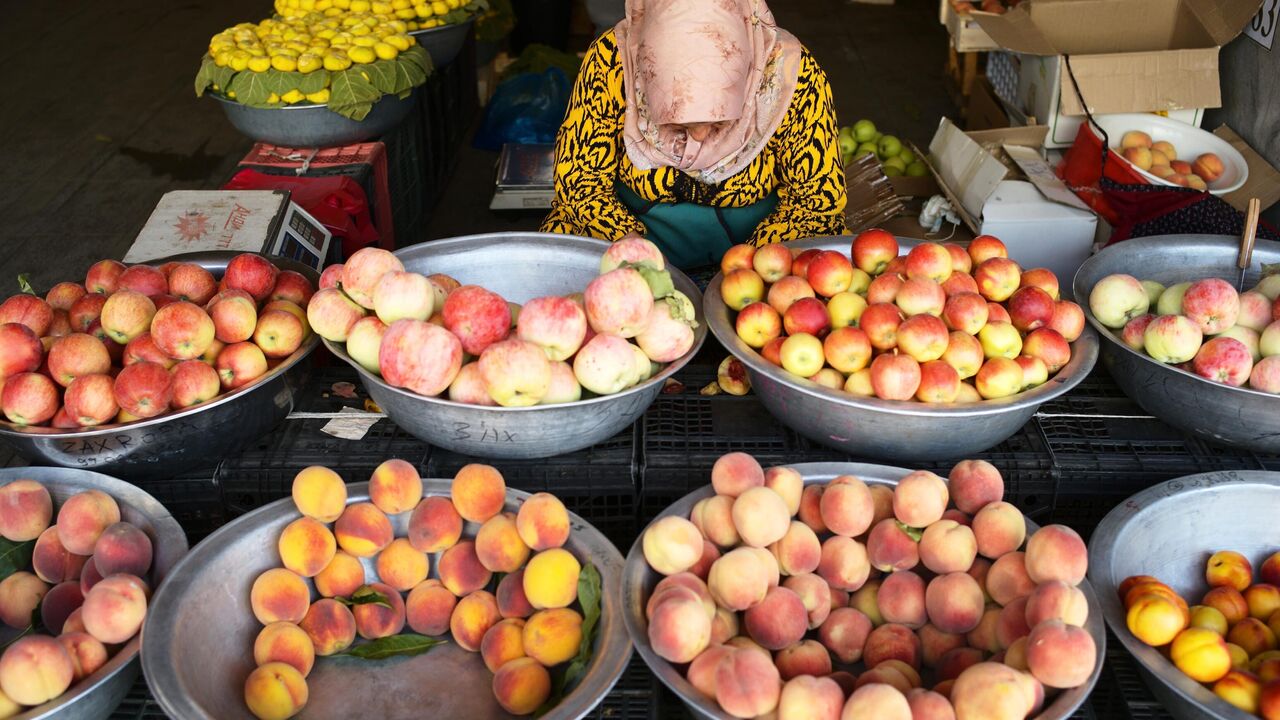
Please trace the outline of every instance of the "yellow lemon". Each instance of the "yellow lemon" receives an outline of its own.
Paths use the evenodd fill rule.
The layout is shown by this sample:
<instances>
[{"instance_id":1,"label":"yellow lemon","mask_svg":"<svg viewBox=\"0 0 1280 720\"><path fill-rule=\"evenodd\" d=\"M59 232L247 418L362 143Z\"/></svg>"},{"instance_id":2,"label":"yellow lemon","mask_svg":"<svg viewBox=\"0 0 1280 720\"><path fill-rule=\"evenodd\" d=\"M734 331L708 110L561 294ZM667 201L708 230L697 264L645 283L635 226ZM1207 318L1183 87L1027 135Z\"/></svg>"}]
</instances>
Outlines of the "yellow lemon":
<instances>
[{"instance_id":1,"label":"yellow lemon","mask_svg":"<svg viewBox=\"0 0 1280 720\"><path fill-rule=\"evenodd\" d=\"M312 11L316 9L316 4L315 0L300 0L299 5L300 8L307 11Z\"/></svg>"},{"instance_id":2,"label":"yellow lemon","mask_svg":"<svg viewBox=\"0 0 1280 720\"><path fill-rule=\"evenodd\" d=\"M320 55L309 53L305 53L300 55L297 61L297 71L304 73L309 73L323 68L323 61Z\"/></svg>"},{"instance_id":3,"label":"yellow lemon","mask_svg":"<svg viewBox=\"0 0 1280 720\"><path fill-rule=\"evenodd\" d=\"M266 102L269 104L276 104L280 102L280 98L278 94L274 93L270 93L268 97Z\"/></svg>"},{"instance_id":4,"label":"yellow lemon","mask_svg":"<svg viewBox=\"0 0 1280 720\"><path fill-rule=\"evenodd\" d=\"M213 55L214 62L217 66L222 67L228 66L230 63L232 51L228 50L224 50Z\"/></svg>"},{"instance_id":5,"label":"yellow lemon","mask_svg":"<svg viewBox=\"0 0 1280 720\"><path fill-rule=\"evenodd\" d=\"M315 0L315 11L322 12L334 7L333 0Z\"/></svg>"},{"instance_id":6,"label":"yellow lemon","mask_svg":"<svg viewBox=\"0 0 1280 720\"><path fill-rule=\"evenodd\" d=\"M331 18L337 18L343 15L344 10L340 9L336 7L332 7L324 11L324 16Z\"/></svg>"},{"instance_id":7,"label":"yellow lemon","mask_svg":"<svg viewBox=\"0 0 1280 720\"><path fill-rule=\"evenodd\" d=\"M314 93L308 94L305 96L308 101L315 104L327 104L330 97L330 91L327 87Z\"/></svg>"},{"instance_id":8,"label":"yellow lemon","mask_svg":"<svg viewBox=\"0 0 1280 720\"><path fill-rule=\"evenodd\" d=\"M461 0L445 0L449 8L453 9L457 9L463 6Z\"/></svg>"},{"instance_id":9,"label":"yellow lemon","mask_svg":"<svg viewBox=\"0 0 1280 720\"><path fill-rule=\"evenodd\" d=\"M272 67L281 72L294 72L297 68L297 63L295 58L285 55L275 55L271 57L271 63Z\"/></svg>"},{"instance_id":10,"label":"yellow lemon","mask_svg":"<svg viewBox=\"0 0 1280 720\"><path fill-rule=\"evenodd\" d=\"M365 13L370 11L371 7L371 3L367 0L351 0L349 10L354 13Z\"/></svg>"},{"instance_id":11,"label":"yellow lemon","mask_svg":"<svg viewBox=\"0 0 1280 720\"><path fill-rule=\"evenodd\" d=\"M350 0L333 0L333 7L342 10L346 10L350 8Z\"/></svg>"},{"instance_id":12,"label":"yellow lemon","mask_svg":"<svg viewBox=\"0 0 1280 720\"><path fill-rule=\"evenodd\" d=\"M408 31L415 31L419 29L419 23L415 20L407 22Z\"/></svg>"},{"instance_id":13,"label":"yellow lemon","mask_svg":"<svg viewBox=\"0 0 1280 720\"><path fill-rule=\"evenodd\" d=\"M391 3L383 1L374 0L371 4L370 11L376 14L386 14L392 11Z\"/></svg>"},{"instance_id":14,"label":"yellow lemon","mask_svg":"<svg viewBox=\"0 0 1280 720\"><path fill-rule=\"evenodd\" d=\"M324 28L316 33L317 37L327 41L332 39L337 33L337 30L330 28Z\"/></svg>"},{"instance_id":15,"label":"yellow lemon","mask_svg":"<svg viewBox=\"0 0 1280 720\"><path fill-rule=\"evenodd\" d=\"M347 52L352 62L365 64L374 62L377 58L373 49L366 47L361 47L357 46L352 48Z\"/></svg>"},{"instance_id":16,"label":"yellow lemon","mask_svg":"<svg viewBox=\"0 0 1280 720\"><path fill-rule=\"evenodd\" d=\"M435 13L429 4L421 4L414 7L415 11L419 17L428 18Z\"/></svg>"},{"instance_id":17,"label":"yellow lemon","mask_svg":"<svg viewBox=\"0 0 1280 720\"><path fill-rule=\"evenodd\" d=\"M309 46L305 43L294 41L292 42L288 42L285 47L290 50L299 55L303 54L309 50Z\"/></svg>"},{"instance_id":18,"label":"yellow lemon","mask_svg":"<svg viewBox=\"0 0 1280 720\"><path fill-rule=\"evenodd\" d=\"M361 35L363 36L358 36L353 39L352 44L359 47L373 48L378 41L377 38L371 35Z\"/></svg>"},{"instance_id":19,"label":"yellow lemon","mask_svg":"<svg viewBox=\"0 0 1280 720\"><path fill-rule=\"evenodd\" d=\"M393 33L404 33L408 27L404 20L396 20L387 24L392 29Z\"/></svg>"},{"instance_id":20,"label":"yellow lemon","mask_svg":"<svg viewBox=\"0 0 1280 720\"><path fill-rule=\"evenodd\" d=\"M406 20L414 18L417 14L413 8L397 9L395 12L396 17L402 20Z\"/></svg>"},{"instance_id":21,"label":"yellow lemon","mask_svg":"<svg viewBox=\"0 0 1280 720\"><path fill-rule=\"evenodd\" d=\"M435 15L444 15L448 13L450 8L444 0L434 0L432 3L432 7Z\"/></svg>"},{"instance_id":22,"label":"yellow lemon","mask_svg":"<svg viewBox=\"0 0 1280 720\"><path fill-rule=\"evenodd\" d=\"M300 102L305 99L305 95L296 88L289 91L280 97L282 101L289 104L294 104Z\"/></svg>"},{"instance_id":23,"label":"yellow lemon","mask_svg":"<svg viewBox=\"0 0 1280 720\"><path fill-rule=\"evenodd\" d=\"M413 40L407 36L402 34L395 34L384 37L383 41L402 52L409 50L413 43Z\"/></svg>"},{"instance_id":24,"label":"yellow lemon","mask_svg":"<svg viewBox=\"0 0 1280 720\"><path fill-rule=\"evenodd\" d=\"M263 56L256 56L250 58L247 63L248 69L254 72L264 72L271 68L271 62L270 58Z\"/></svg>"},{"instance_id":25,"label":"yellow lemon","mask_svg":"<svg viewBox=\"0 0 1280 720\"><path fill-rule=\"evenodd\" d=\"M345 70L351 66L352 62L348 56L340 51L331 51L324 56L323 63L325 69L329 71L334 72Z\"/></svg>"},{"instance_id":26,"label":"yellow lemon","mask_svg":"<svg viewBox=\"0 0 1280 720\"><path fill-rule=\"evenodd\" d=\"M396 48L391 45L384 42L378 42L373 47L374 51L378 58L385 60L392 60L396 58L399 52Z\"/></svg>"},{"instance_id":27,"label":"yellow lemon","mask_svg":"<svg viewBox=\"0 0 1280 720\"><path fill-rule=\"evenodd\" d=\"M361 24L350 27L350 33L356 37L365 36L371 34L372 30L369 26Z\"/></svg>"},{"instance_id":28,"label":"yellow lemon","mask_svg":"<svg viewBox=\"0 0 1280 720\"><path fill-rule=\"evenodd\" d=\"M229 64L232 69L238 72L245 70L251 57L246 51L240 50L236 50L231 53Z\"/></svg>"}]
</instances>

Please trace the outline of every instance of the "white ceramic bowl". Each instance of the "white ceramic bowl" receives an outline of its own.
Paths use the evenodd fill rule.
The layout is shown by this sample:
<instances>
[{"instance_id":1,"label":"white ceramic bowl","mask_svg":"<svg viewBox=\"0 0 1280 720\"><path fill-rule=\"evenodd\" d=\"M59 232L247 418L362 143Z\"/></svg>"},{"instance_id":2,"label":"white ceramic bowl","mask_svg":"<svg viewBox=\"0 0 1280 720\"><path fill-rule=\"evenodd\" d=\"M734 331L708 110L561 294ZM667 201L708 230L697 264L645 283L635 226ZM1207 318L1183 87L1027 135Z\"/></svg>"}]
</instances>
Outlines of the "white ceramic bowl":
<instances>
[{"instance_id":1,"label":"white ceramic bowl","mask_svg":"<svg viewBox=\"0 0 1280 720\"><path fill-rule=\"evenodd\" d=\"M1132 113L1095 116L1096 123L1107 133L1111 149L1120 154L1120 142L1126 132L1137 130L1148 133L1154 142L1165 141L1171 143L1177 151L1178 159L1191 163L1201 154L1214 152L1222 161L1225 172L1208 186L1209 193L1216 195L1223 195L1239 189L1248 178L1248 168L1244 157L1228 142L1209 132L1189 124L1149 113ZM1151 184L1176 187L1173 183L1168 182L1124 160L1132 168ZM1098 132L1090 126L1091 132Z\"/></svg>"}]
</instances>

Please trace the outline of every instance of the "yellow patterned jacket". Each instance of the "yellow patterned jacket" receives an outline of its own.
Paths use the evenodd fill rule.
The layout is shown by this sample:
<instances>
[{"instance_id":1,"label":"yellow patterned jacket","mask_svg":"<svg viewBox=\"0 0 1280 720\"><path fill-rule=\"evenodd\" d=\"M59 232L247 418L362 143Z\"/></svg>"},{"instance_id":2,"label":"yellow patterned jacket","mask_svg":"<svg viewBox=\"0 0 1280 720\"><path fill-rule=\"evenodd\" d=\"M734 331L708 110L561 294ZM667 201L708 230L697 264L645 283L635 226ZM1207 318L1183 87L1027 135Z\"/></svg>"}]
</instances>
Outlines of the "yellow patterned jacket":
<instances>
[{"instance_id":1,"label":"yellow patterned jacket","mask_svg":"<svg viewBox=\"0 0 1280 720\"><path fill-rule=\"evenodd\" d=\"M553 208L541 227L544 232L581 235L614 241L633 231L645 234L644 224L619 201L613 184L619 180L646 201L689 202L725 208L750 206L777 190L779 201L775 210L758 226L751 240L756 245L845 232L846 185L837 142L837 127L831 91L826 76L807 49L803 51L796 88L787 115L763 151L744 170L715 186L699 183L680 171L667 167L642 172L634 166L623 148L623 122L625 111L624 74L613 30L602 35L588 51L557 138Z\"/></svg>"}]
</instances>

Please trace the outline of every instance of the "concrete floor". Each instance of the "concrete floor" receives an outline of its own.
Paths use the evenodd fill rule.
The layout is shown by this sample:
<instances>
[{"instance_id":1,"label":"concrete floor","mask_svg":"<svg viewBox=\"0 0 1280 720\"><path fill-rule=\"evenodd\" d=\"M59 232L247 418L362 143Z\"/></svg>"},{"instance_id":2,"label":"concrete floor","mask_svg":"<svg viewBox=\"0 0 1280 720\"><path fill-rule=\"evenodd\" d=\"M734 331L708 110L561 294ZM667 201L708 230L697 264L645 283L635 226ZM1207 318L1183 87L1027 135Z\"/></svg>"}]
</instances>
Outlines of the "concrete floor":
<instances>
[{"instance_id":1,"label":"concrete floor","mask_svg":"<svg viewBox=\"0 0 1280 720\"><path fill-rule=\"evenodd\" d=\"M32 71L9 73L6 83L7 102L0 103L0 232L0 296L17 291L16 275L27 272L38 289L60 280L81 277L92 261L122 257L162 194L170 190L218 188L230 175L251 144L228 125L214 100L194 98L191 82L207 38L222 28L263 15L270 6L265 0L159 3L142 0L119 0L111 3L78 3L75 12L51 11L45 3L12 4L0 29L0 61L27 63ZM943 113L955 117L955 108L945 91L942 69L946 54L946 32L936 21L936 4L930 0L900 0L891 6L854 4L844 0L777 0L772 5L780 23L798 36L817 57L833 84L839 118L844 125L867 116L885 131L926 143ZM429 239L469 233L535 228L538 214L489 212L495 154L462 148L455 177L419 239ZM46 52L50 36L58 36L60 51Z\"/></svg>"}]
</instances>

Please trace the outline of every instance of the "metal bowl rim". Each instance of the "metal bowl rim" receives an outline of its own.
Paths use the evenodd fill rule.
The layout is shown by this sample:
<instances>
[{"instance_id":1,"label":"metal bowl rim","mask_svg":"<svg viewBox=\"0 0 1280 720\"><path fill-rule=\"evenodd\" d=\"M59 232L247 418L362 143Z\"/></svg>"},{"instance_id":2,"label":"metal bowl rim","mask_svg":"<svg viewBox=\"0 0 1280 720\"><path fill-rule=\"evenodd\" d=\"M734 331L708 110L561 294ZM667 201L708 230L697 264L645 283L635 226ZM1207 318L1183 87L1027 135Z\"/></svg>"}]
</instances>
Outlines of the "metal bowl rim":
<instances>
[{"instance_id":1,"label":"metal bowl rim","mask_svg":"<svg viewBox=\"0 0 1280 720\"><path fill-rule=\"evenodd\" d=\"M167 412L158 416L125 423L113 423L80 430L64 430L40 426L18 426L0 417L0 437L24 438L29 437L60 439L84 439L114 434L123 430L141 429L166 423L171 420L189 417L205 411L231 402L289 371L312 352L320 344L320 337L312 331L296 351L276 366L249 384L222 394L210 401L176 411ZM157 265L167 262L198 262L200 258L208 259L225 255L227 260L241 253L233 251L209 251L175 255L135 264ZM318 276L313 269L284 257L263 255L279 268L300 272L314 283L318 282Z\"/></svg>"},{"instance_id":2,"label":"metal bowl rim","mask_svg":"<svg viewBox=\"0 0 1280 720\"><path fill-rule=\"evenodd\" d=\"M379 376L371 373L349 356L342 345L326 339L322 340L329 351L355 369L364 383L371 383L383 390L398 394L407 399L448 407L508 413L533 412L567 408L584 407L614 400L652 389L654 385L663 383L690 362L702 348L708 334L709 321L704 316L698 327L694 329L694 345L681 357L665 365L662 370L643 382L611 395L604 395L568 403L519 407L485 406L458 402L435 396L426 396L388 384ZM467 244L485 240L509 240L511 233L486 233L430 241L396 250L396 255L423 245L438 247L444 246L446 250L456 246L465 248ZM528 232L519 235L543 235L600 245L604 250L611 245L606 241L578 236ZM666 269L680 274L697 290L696 285L679 269L672 266ZM702 297L689 298L697 308Z\"/></svg>"},{"instance_id":3,"label":"metal bowl rim","mask_svg":"<svg viewBox=\"0 0 1280 720\"><path fill-rule=\"evenodd\" d=\"M672 663L656 655L648 643L636 641L642 634L629 609L632 605L628 597L622 597L623 618L636 650L645 662L651 673L688 706L690 698L698 697L697 691L690 685L691 693L677 686L677 682L689 684ZM805 486L809 485L807 478L813 475L851 475L870 478L869 482L882 483L874 478L876 474L905 476L913 471L902 467L872 463L848 462L812 462L786 465L805 477ZM648 527L663 517L676 514L671 511L678 505L690 504L701 496L708 497L715 492L708 483L686 494L663 509L642 529L626 555L622 580L625 591L632 568L642 564L649 571L643 552L643 536ZM1086 689L1062 717L1067 718L1086 701L1100 679L1105 660L1106 626L1104 622L1095 641L1095 666L1088 679L1083 685L1064 690L1057 697L1061 697L1067 693ZM1087 577L1079 586L1086 597L1091 617L1106 616L1100 599ZM710 713L698 705L694 714L712 718L729 716L718 709ZM1024 521L1037 528L1041 527L1023 513ZM1045 717L1049 704L1032 720Z\"/></svg>"},{"instance_id":4,"label":"metal bowl rim","mask_svg":"<svg viewBox=\"0 0 1280 720\"><path fill-rule=\"evenodd\" d=\"M851 410L877 412L899 416L949 419L997 415L1032 409L1071 390L1090 373L1099 356L1099 344L1094 332L1087 326L1078 339L1070 343L1072 353L1067 365L1042 385L1006 398L967 403L933 404L911 401L899 401L859 397L846 392L829 389L789 373L767 361L754 349L741 340L728 321L729 307L724 304L720 291L723 274L717 272L703 296L703 313L712 333L726 350L746 365L754 373L759 373L789 389L835 405L843 405ZM794 247L820 247L844 236L805 239L788 244ZM900 247L921 242L898 237Z\"/></svg>"},{"instance_id":5,"label":"metal bowl rim","mask_svg":"<svg viewBox=\"0 0 1280 720\"><path fill-rule=\"evenodd\" d=\"M243 104L216 91L206 91L206 95L226 105L252 110L274 111L279 110L315 110L320 109L329 110L328 104L300 103L289 105L282 105L278 107L257 107ZM394 95L384 94L372 103L376 104L387 97L394 97L398 100L408 100ZM421 85L410 88L410 92L416 92ZM342 116L338 116L353 122L361 122Z\"/></svg>"},{"instance_id":6,"label":"metal bowl rim","mask_svg":"<svg viewBox=\"0 0 1280 720\"><path fill-rule=\"evenodd\" d=\"M1116 541L1129 522L1142 513L1151 511L1159 503L1173 500L1177 496L1203 492L1219 487L1280 487L1280 472L1243 470L1199 473L1175 478L1140 491L1120 503L1107 514L1093 532L1089 545L1090 583L1095 582L1093 569L1109 568ZM1216 717L1243 720L1256 717L1238 709L1180 671L1155 649L1138 640L1130 633L1114 587L1105 577L1096 581L1098 588L1104 590L1099 596L1105 621L1129 654L1153 677L1183 700ZM1213 479L1213 484L1188 484ZM1170 487L1179 482L1183 487L1176 489ZM1134 511L1129 508L1135 505L1140 509Z\"/></svg>"},{"instance_id":7,"label":"metal bowl rim","mask_svg":"<svg viewBox=\"0 0 1280 720\"><path fill-rule=\"evenodd\" d=\"M1146 354L1133 349L1119 340L1114 333L1097 319L1086 301L1080 305L1090 326L1112 347L1140 359L1149 365L1167 373L1197 381L1208 388L1221 389L1224 393L1263 398L1273 401L1280 401L1280 395L1244 387L1236 387L1213 381L1177 367L1160 362ZM1118 249L1132 242L1143 249L1170 248L1168 241L1176 240L1188 241L1193 238L1220 237L1223 241L1223 246L1235 251L1239 240L1229 236L1210 236L1190 234L1180 234L1136 238L1109 246L1086 260L1073 279L1073 288L1077 297L1088 298L1088 293L1081 294L1081 275L1089 266L1102 264L1100 259L1109 252L1117 256L1126 251ZM1258 239L1255 246L1265 245L1280 254L1280 242ZM1160 239L1163 243L1142 242Z\"/></svg>"}]
</instances>

